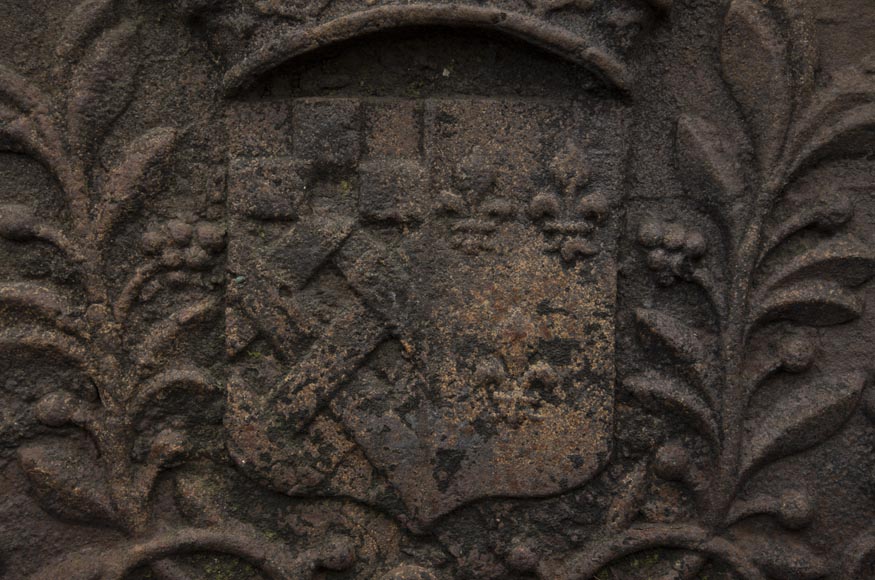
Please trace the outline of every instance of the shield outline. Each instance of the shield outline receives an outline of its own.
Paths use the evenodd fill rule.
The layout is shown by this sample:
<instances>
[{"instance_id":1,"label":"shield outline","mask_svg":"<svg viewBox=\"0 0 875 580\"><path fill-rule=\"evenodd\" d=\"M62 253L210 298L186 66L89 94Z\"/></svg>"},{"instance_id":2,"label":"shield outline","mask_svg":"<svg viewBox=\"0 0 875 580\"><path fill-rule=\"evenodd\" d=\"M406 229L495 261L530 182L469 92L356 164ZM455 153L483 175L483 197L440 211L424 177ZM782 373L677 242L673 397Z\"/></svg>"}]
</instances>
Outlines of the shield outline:
<instances>
[{"instance_id":1,"label":"shield outline","mask_svg":"<svg viewBox=\"0 0 875 580\"><path fill-rule=\"evenodd\" d=\"M282 50L276 50L268 56L263 55L257 59L242 63L238 69L238 78L233 84L236 88L247 84L240 79L247 77L252 77L262 74L264 69L276 64L280 53L283 59L308 51L309 47L301 47L294 40ZM254 412L250 409L234 419L229 421L229 425L241 427L246 423L246 428L250 433L253 429L267 432L269 423L271 429L277 429L277 422L264 419L264 412ZM487 497L491 495L507 495L502 493L483 493L457 502L449 507L442 507L436 510L431 510L427 508L416 510L412 521L418 526L429 524L441 515L460 505L481 497ZM590 479L605 463L610 453L612 432L607 440L607 444L602 453L605 459L601 461L585 477L581 477L579 481L563 481L553 488L544 490L540 493L526 493L521 496L547 495L576 486ZM595 53L590 51L582 55L579 51L574 53L575 59L582 58L590 68L594 68L600 71L604 77L616 82L617 77L616 73L618 69L601 57L593 57ZM545 42L548 46L555 37L545 33L544 28L540 25L527 28L526 34L512 34L518 37L522 37L543 49ZM312 488L298 485L290 486L280 476L262 474L262 478L273 482L273 486L295 495L306 495L312 492ZM405 17L397 22L425 22L430 23L441 22L443 12L429 9L425 11L426 16L419 20L415 17L416 10L407 11L397 7ZM263 452L265 447L270 448L274 453L282 451L281 446L268 443L266 436L256 436L257 443L254 447L249 443L243 443L244 438L237 437L236 442L240 450L246 447L257 448ZM236 383L240 388L240 383L233 380L229 383L229 399L232 409L240 407L239 402L234 396L232 386ZM474 19L466 23L475 27L490 27L478 16ZM246 463L246 452L242 451L234 455L242 465ZM328 233L327 238L341 238L349 234L332 231ZM568 58L564 48L552 51ZM366 353L360 353L351 357L357 360L365 358ZM320 400L319 396L313 392L308 395L314 400ZM266 423L260 428L253 426L260 421ZM228 335L239 335L232 328ZM345 374L349 369L340 369L339 374ZM346 33L342 33L344 39L351 37ZM313 369L314 375L321 372L317 369ZM345 18L343 26L347 25L349 20ZM284 422L288 423L288 416L284 416ZM239 71L244 69L249 72L243 73ZM229 200L232 206L233 212L233 200ZM532 34L536 38L528 38ZM339 227L342 232L344 227ZM413 15L408 19L409 14Z\"/></svg>"}]
</instances>

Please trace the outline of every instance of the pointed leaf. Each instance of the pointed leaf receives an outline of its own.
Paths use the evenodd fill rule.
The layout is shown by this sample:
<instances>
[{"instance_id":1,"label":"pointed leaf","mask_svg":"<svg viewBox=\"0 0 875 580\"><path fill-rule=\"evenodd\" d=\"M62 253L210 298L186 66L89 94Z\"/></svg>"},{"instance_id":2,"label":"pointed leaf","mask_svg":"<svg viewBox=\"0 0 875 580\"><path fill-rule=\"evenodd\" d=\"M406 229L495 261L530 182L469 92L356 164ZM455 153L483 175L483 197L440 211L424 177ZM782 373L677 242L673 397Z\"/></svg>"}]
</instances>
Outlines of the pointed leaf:
<instances>
[{"instance_id":1,"label":"pointed leaf","mask_svg":"<svg viewBox=\"0 0 875 580\"><path fill-rule=\"evenodd\" d=\"M744 184L742 178L739 154L733 141L706 120L696 117L685 115L678 120L676 146L682 179L689 195L697 197L711 198L715 193L724 200L735 198L743 194Z\"/></svg>"},{"instance_id":2,"label":"pointed leaf","mask_svg":"<svg viewBox=\"0 0 875 580\"><path fill-rule=\"evenodd\" d=\"M104 34L74 74L68 106L68 121L71 147L82 155L94 148L125 109L133 96L139 63L135 57L137 28L134 24L124 23Z\"/></svg>"},{"instance_id":3,"label":"pointed leaf","mask_svg":"<svg viewBox=\"0 0 875 580\"><path fill-rule=\"evenodd\" d=\"M160 351L178 339L191 325L205 321L220 313L218 300L214 297L207 297L195 303L185 307L174 313L165 320L152 326L141 341L140 348L135 354L136 363L142 369L153 367L157 362Z\"/></svg>"},{"instance_id":4,"label":"pointed leaf","mask_svg":"<svg viewBox=\"0 0 875 580\"><path fill-rule=\"evenodd\" d=\"M794 205L790 212L771 228L763 244L758 262L760 266L770 254L797 233L810 228L835 234L837 229L846 224L854 216L854 206L849 197L841 192L831 195L818 197L813 203L798 203Z\"/></svg>"},{"instance_id":5,"label":"pointed leaf","mask_svg":"<svg viewBox=\"0 0 875 580\"><path fill-rule=\"evenodd\" d=\"M0 101L6 101L20 111L25 113L40 108L47 109L47 100L39 89L38 89L24 77L5 65L0 64Z\"/></svg>"},{"instance_id":6,"label":"pointed leaf","mask_svg":"<svg viewBox=\"0 0 875 580\"><path fill-rule=\"evenodd\" d=\"M752 316L753 326L778 320L785 320L808 326L831 326L845 323L860 317L864 308L863 298L833 282L817 281L807 281L771 293L755 310Z\"/></svg>"},{"instance_id":7,"label":"pointed leaf","mask_svg":"<svg viewBox=\"0 0 875 580\"><path fill-rule=\"evenodd\" d=\"M791 161L786 174L791 178L799 171L818 159L837 153L854 155L864 153L872 117L871 107L875 102L875 55L871 55L861 63L844 68L833 75L829 84L815 94L808 106L800 113L790 140ZM844 141L852 148L844 151L837 143ZM868 141L870 151L872 141L870 137Z\"/></svg>"},{"instance_id":8,"label":"pointed leaf","mask_svg":"<svg viewBox=\"0 0 875 580\"><path fill-rule=\"evenodd\" d=\"M163 398L168 391L176 389L184 389L193 396L211 395L222 392L215 383L211 381L204 370L196 367L184 367L164 371L152 378L135 393L128 407L128 412L133 416L144 412Z\"/></svg>"},{"instance_id":9,"label":"pointed leaf","mask_svg":"<svg viewBox=\"0 0 875 580\"><path fill-rule=\"evenodd\" d=\"M27 153L34 156L52 170L57 172L61 150L60 144L56 140L56 132L54 124L49 115L49 100L40 90L24 77L0 63L0 148Z\"/></svg>"},{"instance_id":10,"label":"pointed leaf","mask_svg":"<svg viewBox=\"0 0 875 580\"><path fill-rule=\"evenodd\" d=\"M699 394L680 382L656 375L652 376L640 375L629 378L624 382L624 386L643 404L652 409L660 411L666 410L682 417L697 431L712 442L718 442L718 428L712 411Z\"/></svg>"},{"instance_id":11,"label":"pointed leaf","mask_svg":"<svg viewBox=\"0 0 875 580\"><path fill-rule=\"evenodd\" d=\"M175 129L164 127L160 127L151 130L138 137L126 149L122 162L111 172L105 194L108 199L115 201L120 201L128 199L137 193L137 189L149 169L165 160L172 150L176 140L177 134Z\"/></svg>"},{"instance_id":12,"label":"pointed leaf","mask_svg":"<svg viewBox=\"0 0 875 580\"><path fill-rule=\"evenodd\" d=\"M54 319L69 311L69 305L65 298L52 290L32 283L19 282L13 283L0 284L0 309L5 306L14 308L34 311L50 319Z\"/></svg>"},{"instance_id":13,"label":"pointed leaf","mask_svg":"<svg viewBox=\"0 0 875 580\"><path fill-rule=\"evenodd\" d=\"M824 158L837 157L849 158L870 156L875 149L875 103L859 106L836 115L830 124L821 128L812 135L810 140L802 146L794 169L800 169Z\"/></svg>"},{"instance_id":14,"label":"pointed leaf","mask_svg":"<svg viewBox=\"0 0 875 580\"><path fill-rule=\"evenodd\" d=\"M853 238L845 237L837 239L833 239L795 257L787 264L770 277L762 286L766 288L774 288L781 285L806 279L815 279L828 280L847 287L856 287L868 281L875 273L875 254L869 248Z\"/></svg>"},{"instance_id":15,"label":"pointed leaf","mask_svg":"<svg viewBox=\"0 0 875 580\"><path fill-rule=\"evenodd\" d=\"M694 329L672 316L653 309L642 309L636 310L636 319L643 338L651 340L679 362L684 363L695 379L698 387L706 396L705 387L708 383L708 362L709 354L705 344L712 338L703 331Z\"/></svg>"},{"instance_id":16,"label":"pointed leaf","mask_svg":"<svg viewBox=\"0 0 875 580\"><path fill-rule=\"evenodd\" d=\"M84 370L88 370L93 361L84 345L68 336L55 331L37 329L32 327L14 326L3 328L0 332L0 351L13 351L20 348L53 353L59 355L76 364Z\"/></svg>"},{"instance_id":17,"label":"pointed leaf","mask_svg":"<svg viewBox=\"0 0 875 580\"><path fill-rule=\"evenodd\" d=\"M782 490L778 496L765 493L756 493L749 497L734 500L729 512L724 519L724 526L732 526L749 518L759 516L767 516L774 519L784 529L792 531L800 530L810 525L815 515L816 505L808 491L790 486Z\"/></svg>"},{"instance_id":18,"label":"pointed leaf","mask_svg":"<svg viewBox=\"0 0 875 580\"><path fill-rule=\"evenodd\" d=\"M18 452L19 462L42 506L61 517L92 524L100 522L111 523L115 517L105 480L102 476L103 471L87 449L71 441L57 439L50 442L35 444L21 447Z\"/></svg>"},{"instance_id":19,"label":"pointed leaf","mask_svg":"<svg viewBox=\"0 0 875 580\"><path fill-rule=\"evenodd\" d=\"M778 407L760 417L748 421L747 426L752 436L745 446L741 466L742 479L746 480L754 471L766 463L803 451L820 443L840 429L855 410L866 382L864 373L852 373L822 382L798 387L793 392L778 403Z\"/></svg>"},{"instance_id":20,"label":"pointed leaf","mask_svg":"<svg viewBox=\"0 0 875 580\"><path fill-rule=\"evenodd\" d=\"M19 116L13 119L0 121L0 150L24 153L31 155L39 159L44 159L43 153L45 149L32 118L25 116Z\"/></svg>"},{"instance_id":21,"label":"pointed leaf","mask_svg":"<svg viewBox=\"0 0 875 580\"><path fill-rule=\"evenodd\" d=\"M88 39L107 26L113 15L115 0L85 0L75 7L65 20L62 33L56 49L57 56L63 60L68 58L73 52L82 48Z\"/></svg>"},{"instance_id":22,"label":"pointed leaf","mask_svg":"<svg viewBox=\"0 0 875 580\"><path fill-rule=\"evenodd\" d=\"M792 102L790 91L790 79L786 47L771 15L760 3L753 0L733 0L726 15L721 43L721 57L723 74L750 127L758 147L762 168L769 168L778 157L789 121Z\"/></svg>"},{"instance_id":23,"label":"pointed leaf","mask_svg":"<svg viewBox=\"0 0 875 580\"><path fill-rule=\"evenodd\" d=\"M64 170L66 161L59 136L50 117L39 112L35 112L28 115L19 115L13 118L0 118L0 151L12 151L29 155L40 162L61 180Z\"/></svg>"},{"instance_id":24,"label":"pointed leaf","mask_svg":"<svg viewBox=\"0 0 875 580\"><path fill-rule=\"evenodd\" d=\"M702 345L703 333L690 327L675 317L653 309L638 308L636 312L636 318L639 326L646 334L655 338L667 348L672 353L688 363L698 363L706 360L707 354Z\"/></svg>"},{"instance_id":25,"label":"pointed leaf","mask_svg":"<svg viewBox=\"0 0 875 580\"><path fill-rule=\"evenodd\" d=\"M177 135L174 129L161 127L151 130L137 138L128 147L120 164L112 170L104 190L98 236L101 239L108 235L128 203L134 200L142 191L146 177L150 170L166 161L173 149Z\"/></svg>"},{"instance_id":26,"label":"pointed leaf","mask_svg":"<svg viewBox=\"0 0 875 580\"><path fill-rule=\"evenodd\" d=\"M92 379L98 388L102 400L108 405L113 401L112 394L106 391L106 387L117 383L120 372L113 356L107 356L102 358L94 357L85 344L65 334L52 330L44 330L31 327L14 326L0 329L0 352L14 353L19 349L23 349L46 353L52 355L49 360L56 360L59 355L75 365Z\"/></svg>"},{"instance_id":27,"label":"pointed leaf","mask_svg":"<svg viewBox=\"0 0 875 580\"><path fill-rule=\"evenodd\" d=\"M66 152L55 122L49 113L45 103L38 103L31 110L25 111L0 102L0 151L12 151L29 155L41 163L54 174L66 189L68 184Z\"/></svg>"}]
</instances>

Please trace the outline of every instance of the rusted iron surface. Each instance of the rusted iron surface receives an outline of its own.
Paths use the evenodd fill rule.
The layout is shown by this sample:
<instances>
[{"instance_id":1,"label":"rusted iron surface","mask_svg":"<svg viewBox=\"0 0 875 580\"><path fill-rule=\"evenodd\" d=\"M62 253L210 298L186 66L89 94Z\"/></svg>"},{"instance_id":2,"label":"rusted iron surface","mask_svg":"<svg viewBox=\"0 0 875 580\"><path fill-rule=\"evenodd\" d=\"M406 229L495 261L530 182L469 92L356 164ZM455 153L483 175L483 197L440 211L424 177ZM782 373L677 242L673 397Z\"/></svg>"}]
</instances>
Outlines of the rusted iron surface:
<instances>
[{"instance_id":1,"label":"rusted iron surface","mask_svg":"<svg viewBox=\"0 0 875 580\"><path fill-rule=\"evenodd\" d=\"M875 272L875 7L866 0L178 0L9 0L0 15L0 573L8 579L134 580L239 579L866 579L875 577L875 377L871 280Z\"/></svg>"}]
</instances>

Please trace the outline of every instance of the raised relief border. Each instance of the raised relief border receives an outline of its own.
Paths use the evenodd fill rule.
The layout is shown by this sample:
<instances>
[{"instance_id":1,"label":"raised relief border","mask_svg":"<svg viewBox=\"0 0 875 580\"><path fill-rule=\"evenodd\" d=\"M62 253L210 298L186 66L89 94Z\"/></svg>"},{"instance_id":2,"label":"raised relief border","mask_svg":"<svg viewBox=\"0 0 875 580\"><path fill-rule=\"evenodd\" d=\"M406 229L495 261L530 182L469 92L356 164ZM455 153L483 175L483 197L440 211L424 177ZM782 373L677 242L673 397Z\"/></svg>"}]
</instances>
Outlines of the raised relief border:
<instances>
[{"instance_id":1,"label":"raised relief border","mask_svg":"<svg viewBox=\"0 0 875 580\"><path fill-rule=\"evenodd\" d=\"M637 96L625 51L604 39L605 7L590 1L371 3L253 1L252 18L280 18L222 70L225 146L222 168L198 166L199 208L168 213L149 209L171 174L185 128L161 126L133 130L122 121L136 109L142 27L112 0L84 0L69 13L55 49L59 64L46 87L0 65L0 145L41 165L51 202L24 192L0 200L0 360L8 409L0 416L5 484L40 505L33 535L53 544L50 560L26 563L27 543L0 525L0 574L37 579L336 578L430 579L457 578L868 578L875 558L875 531L860 529L845 546L827 549L817 539L820 503L804 481L790 487L770 475L783 461L825 445L855 421L875 419L871 371L831 359L831 334L863 318L875 261L859 199L817 177L818 168L837 159L870 162L875 132L875 66L869 59L819 80L804 13L795 1L731 0L721 9L718 68L732 115L681 111L670 139L680 191L668 199L628 200L628 152ZM565 99L564 85L519 88L480 77L477 92L378 94L343 87L336 95L283 93L268 81L288 60L319 58L323 49L412 27L473 29L544 49L599 79ZM668 2L626 2L638 14L665 22L676 16ZM633 453L630 439L656 424L669 426Z\"/></svg>"}]
</instances>

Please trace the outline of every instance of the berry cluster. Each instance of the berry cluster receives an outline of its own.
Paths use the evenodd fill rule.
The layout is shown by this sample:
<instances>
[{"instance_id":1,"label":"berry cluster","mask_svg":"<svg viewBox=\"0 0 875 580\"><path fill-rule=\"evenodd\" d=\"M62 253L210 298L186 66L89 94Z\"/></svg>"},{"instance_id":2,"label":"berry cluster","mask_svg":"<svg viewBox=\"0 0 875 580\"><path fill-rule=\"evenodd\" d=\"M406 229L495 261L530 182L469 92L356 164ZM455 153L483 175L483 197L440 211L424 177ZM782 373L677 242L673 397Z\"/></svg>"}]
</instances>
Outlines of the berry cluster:
<instances>
[{"instance_id":1,"label":"berry cluster","mask_svg":"<svg viewBox=\"0 0 875 580\"><path fill-rule=\"evenodd\" d=\"M650 250L647 256L647 266L656 276L657 283L662 286L669 286L675 283L678 279L688 280L693 272L694 264L704 256L707 250L707 242L701 232L673 222L668 223L649 219L641 224L638 234L639 243Z\"/></svg>"},{"instance_id":2,"label":"berry cluster","mask_svg":"<svg viewBox=\"0 0 875 580\"><path fill-rule=\"evenodd\" d=\"M806 336L800 334L786 337L779 343L778 350L783 370L790 373L801 373L810 368L814 361L816 353L816 347L813 341Z\"/></svg>"},{"instance_id":3,"label":"berry cluster","mask_svg":"<svg viewBox=\"0 0 875 580\"><path fill-rule=\"evenodd\" d=\"M194 270L207 270L213 265L213 257L224 249L225 241L225 232L223 227L214 223L189 219L174 219L151 227L142 235L141 242L144 252L148 255L158 256L158 260L163 267L174 269L185 267Z\"/></svg>"}]
</instances>

